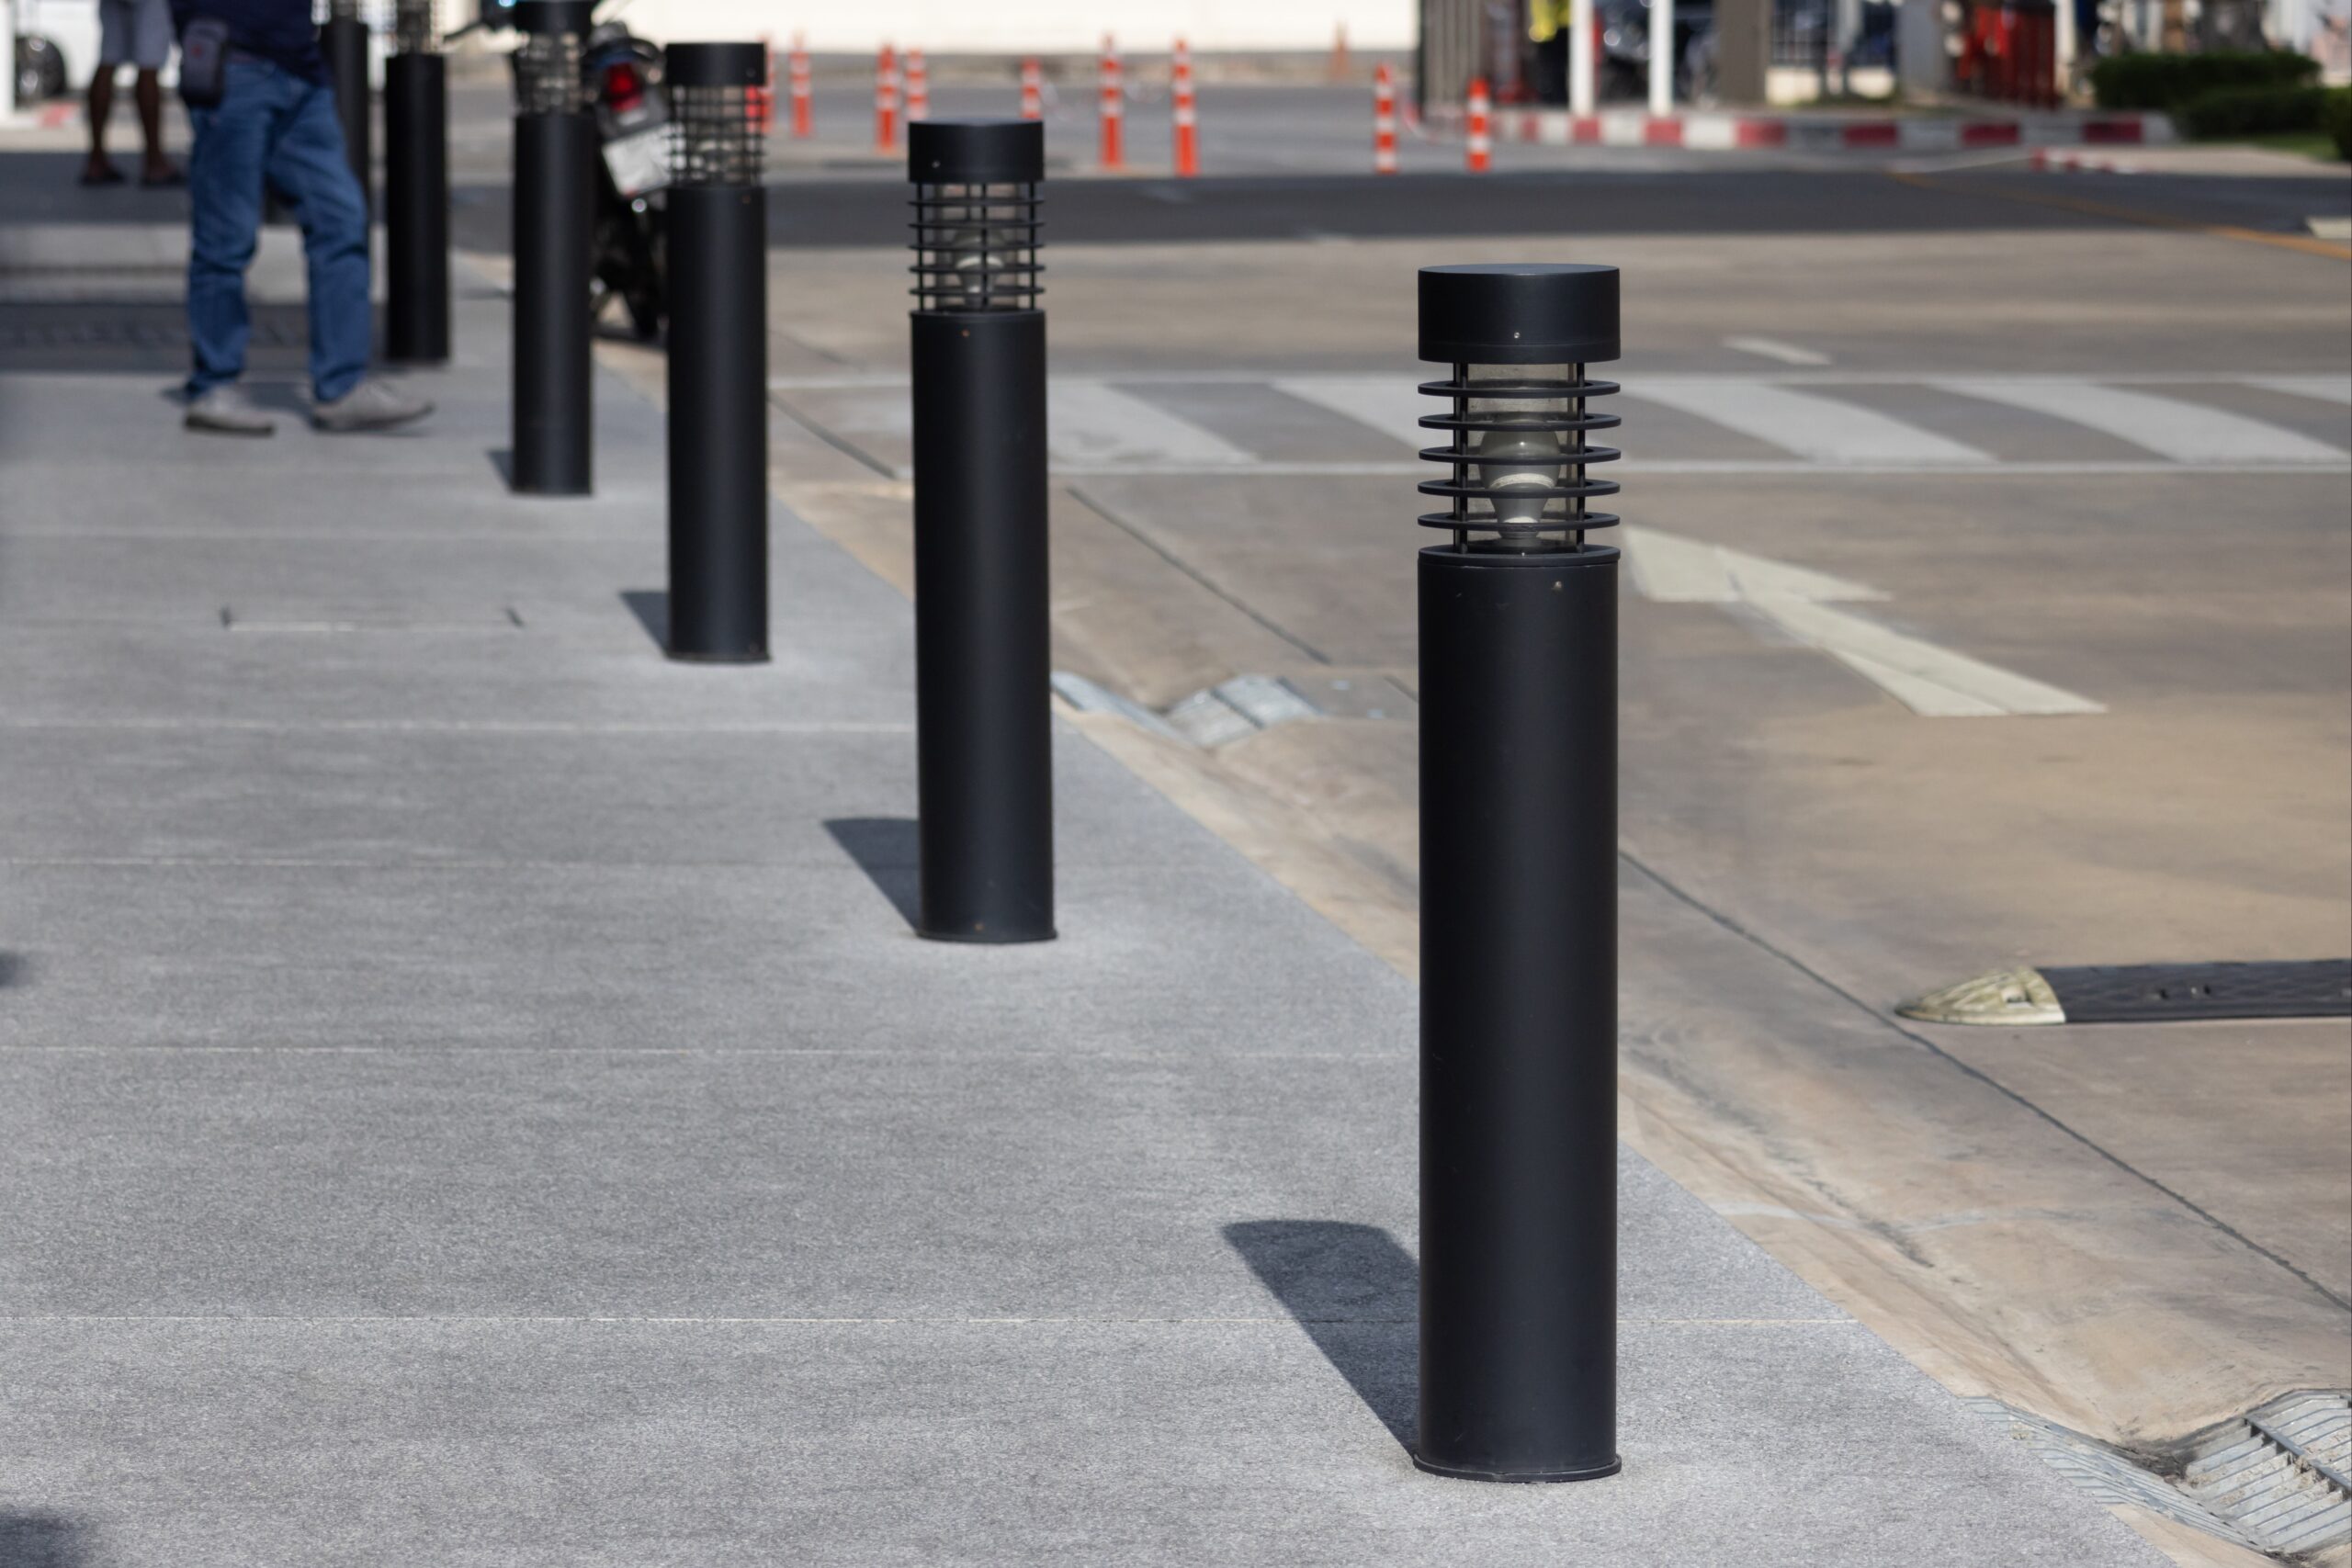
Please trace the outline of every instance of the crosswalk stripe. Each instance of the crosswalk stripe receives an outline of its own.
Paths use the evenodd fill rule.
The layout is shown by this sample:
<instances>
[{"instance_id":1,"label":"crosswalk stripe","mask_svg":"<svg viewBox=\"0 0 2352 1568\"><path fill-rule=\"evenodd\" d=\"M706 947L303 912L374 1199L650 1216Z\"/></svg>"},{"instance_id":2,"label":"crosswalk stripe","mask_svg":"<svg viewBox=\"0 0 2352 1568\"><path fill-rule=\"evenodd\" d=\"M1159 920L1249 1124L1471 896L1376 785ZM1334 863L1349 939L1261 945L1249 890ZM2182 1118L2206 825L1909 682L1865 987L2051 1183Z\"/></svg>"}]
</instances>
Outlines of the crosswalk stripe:
<instances>
[{"instance_id":1,"label":"crosswalk stripe","mask_svg":"<svg viewBox=\"0 0 2352 1568\"><path fill-rule=\"evenodd\" d=\"M1777 593L1810 602L1883 600L1886 595L1874 588L1824 573L1645 526L1626 526L1618 533L1638 591L1653 602L1686 604L1735 604L1761 594Z\"/></svg>"},{"instance_id":2,"label":"crosswalk stripe","mask_svg":"<svg viewBox=\"0 0 2352 1568\"><path fill-rule=\"evenodd\" d=\"M2266 376L2247 378L2245 384L2270 390L2352 406L2352 376L2314 375Z\"/></svg>"},{"instance_id":3,"label":"crosswalk stripe","mask_svg":"<svg viewBox=\"0 0 2352 1568\"><path fill-rule=\"evenodd\" d=\"M1987 453L1858 405L1769 382L1699 378L1645 378L1627 386L1627 398L1659 403L1825 464L1883 462L1982 464L1993 461Z\"/></svg>"},{"instance_id":4,"label":"crosswalk stripe","mask_svg":"<svg viewBox=\"0 0 2352 1568\"><path fill-rule=\"evenodd\" d=\"M1951 391L2026 410L2097 430L2181 463L2231 462L2342 463L2346 452L2287 429L2245 416L2141 390L2081 380L2012 380L1967 378L1939 380L1930 383Z\"/></svg>"},{"instance_id":5,"label":"crosswalk stripe","mask_svg":"<svg viewBox=\"0 0 2352 1568\"><path fill-rule=\"evenodd\" d=\"M1416 448L1444 444L1442 433L1421 429L1417 422L1422 415L1444 412L1443 400L1418 393L1416 379L1386 376L1318 376L1279 379L1271 383L1276 390L1333 412Z\"/></svg>"},{"instance_id":6,"label":"crosswalk stripe","mask_svg":"<svg viewBox=\"0 0 2352 1568\"><path fill-rule=\"evenodd\" d=\"M1073 465L1155 465L1210 468L1250 467L1258 463L1257 456L1193 423L1100 381L1066 379L1050 383L1048 394L1048 449L1056 462Z\"/></svg>"}]
</instances>

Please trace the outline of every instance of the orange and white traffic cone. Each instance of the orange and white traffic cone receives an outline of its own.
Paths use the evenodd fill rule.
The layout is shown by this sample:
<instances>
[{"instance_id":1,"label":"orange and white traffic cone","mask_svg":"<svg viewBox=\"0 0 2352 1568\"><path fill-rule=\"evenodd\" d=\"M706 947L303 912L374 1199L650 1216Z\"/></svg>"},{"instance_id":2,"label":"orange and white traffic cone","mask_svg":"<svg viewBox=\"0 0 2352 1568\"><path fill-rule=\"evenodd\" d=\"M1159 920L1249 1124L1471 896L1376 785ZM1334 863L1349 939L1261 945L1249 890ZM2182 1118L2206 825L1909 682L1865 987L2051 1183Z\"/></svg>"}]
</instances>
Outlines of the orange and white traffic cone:
<instances>
[{"instance_id":1,"label":"orange and white traffic cone","mask_svg":"<svg viewBox=\"0 0 2352 1568\"><path fill-rule=\"evenodd\" d=\"M1374 174L1392 175L1398 173L1395 86L1390 66L1383 62L1376 67L1374 78Z\"/></svg>"},{"instance_id":2,"label":"orange and white traffic cone","mask_svg":"<svg viewBox=\"0 0 2352 1568\"><path fill-rule=\"evenodd\" d=\"M1182 38L1175 40L1172 67L1171 96L1173 124L1173 153L1174 174L1180 177L1195 177L1198 174L1195 98L1188 47Z\"/></svg>"},{"instance_id":3,"label":"orange and white traffic cone","mask_svg":"<svg viewBox=\"0 0 2352 1568\"><path fill-rule=\"evenodd\" d=\"M1023 60L1021 70L1020 118L1025 120L1040 120L1044 118L1042 73L1039 62L1034 59Z\"/></svg>"},{"instance_id":4,"label":"orange and white traffic cone","mask_svg":"<svg viewBox=\"0 0 2352 1568\"><path fill-rule=\"evenodd\" d=\"M774 86L774 51L771 34L763 33L759 36L764 60L761 84L753 88L746 95L747 118L757 135L765 136L773 127Z\"/></svg>"},{"instance_id":5,"label":"orange and white traffic cone","mask_svg":"<svg viewBox=\"0 0 2352 1568\"><path fill-rule=\"evenodd\" d=\"M1120 63L1111 38L1105 35L1101 60L1099 103L1100 127L1100 166L1108 172L1124 169L1123 141L1124 96Z\"/></svg>"},{"instance_id":6,"label":"orange and white traffic cone","mask_svg":"<svg viewBox=\"0 0 2352 1568\"><path fill-rule=\"evenodd\" d=\"M792 115L792 135L797 139L806 139L813 134L813 109L810 65L803 36L796 33L788 62L788 72Z\"/></svg>"},{"instance_id":7,"label":"orange and white traffic cone","mask_svg":"<svg viewBox=\"0 0 2352 1568\"><path fill-rule=\"evenodd\" d=\"M905 70L906 92L906 118L910 124L927 119L929 111L927 72L921 50L910 50L907 52Z\"/></svg>"},{"instance_id":8,"label":"orange and white traffic cone","mask_svg":"<svg viewBox=\"0 0 2352 1568\"><path fill-rule=\"evenodd\" d=\"M895 50L886 43L877 59L876 98L876 151L884 153L896 153L899 149L899 72Z\"/></svg>"},{"instance_id":9,"label":"orange and white traffic cone","mask_svg":"<svg viewBox=\"0 0 2352 1568\"><path fill-rule=\"evenodd\" d=\"M1467 113L1466 166L1469 173L1486 173L1489 167L1491 150L1489 125L1490 100L1487 84L1483 77L1473 79L1470 85Z\"/></svg>"}]
</instances>

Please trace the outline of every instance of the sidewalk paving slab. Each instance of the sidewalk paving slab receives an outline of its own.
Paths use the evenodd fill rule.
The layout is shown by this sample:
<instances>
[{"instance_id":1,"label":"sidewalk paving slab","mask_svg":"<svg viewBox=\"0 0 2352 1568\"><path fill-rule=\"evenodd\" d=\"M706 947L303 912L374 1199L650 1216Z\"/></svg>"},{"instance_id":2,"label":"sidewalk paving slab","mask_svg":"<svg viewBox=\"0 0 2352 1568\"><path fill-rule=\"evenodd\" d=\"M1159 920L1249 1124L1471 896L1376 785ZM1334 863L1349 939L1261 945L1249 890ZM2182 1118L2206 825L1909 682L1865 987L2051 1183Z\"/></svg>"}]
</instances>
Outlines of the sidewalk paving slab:
<instances>
[{"instance_id":1,"label":"sidewalk paving slab","mask_svg":"<svg viewBox=\"0 0 2352 1568\"><path fill-rule=\"evenodd\" d=\"M252 1564L1232 1563L2154 1565L2154 1551L1641 1160L1623 1156L1623 1477L1577 1487L1476 1487L1411 1470L1415 1015L1411 987L1073 732L1057 736L1063 940L1002 950L923 944L908 932L910 618L896 594L779 512L775 664L724 671L666 664L621 594L661 585L661 414L608 377L597 386L603 496L572 511L503 495L483 453L503 439L503 307L466 301L458 365L428 380L447 412L409 439L208 446L180 434L146 377L0 376L0 426L57 484L0 501L0 1535L83 1568ZM321 617L355 593L380 625L238 633L204 608L241 583L286 616ZM233 475L200 517L174 512L175 486ZM522 627L457 617L515 601Z\"/></svg>"}]
</instances>

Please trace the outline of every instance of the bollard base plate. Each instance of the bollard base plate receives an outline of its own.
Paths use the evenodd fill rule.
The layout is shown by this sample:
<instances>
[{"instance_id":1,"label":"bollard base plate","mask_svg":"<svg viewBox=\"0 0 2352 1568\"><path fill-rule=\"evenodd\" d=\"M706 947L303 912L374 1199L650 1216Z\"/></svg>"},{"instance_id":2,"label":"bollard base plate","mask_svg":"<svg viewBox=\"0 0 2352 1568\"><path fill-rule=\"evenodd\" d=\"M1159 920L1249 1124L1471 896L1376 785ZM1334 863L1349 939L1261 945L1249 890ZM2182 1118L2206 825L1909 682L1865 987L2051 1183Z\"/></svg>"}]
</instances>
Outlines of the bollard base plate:
<instances>
[{"instance_id":1,"label":"bollard base plate","mask_svg":"<svg viewBox=\"0 0 2352 1568\"><path fill-rule=\"evenodd\" d=\"M734 665L763 664L771 662L771 655L765 650L738 653L682 652L664 649L665 657L673 661L684 663Z\"/></svg>"},{"instance_id":2,"label":"bollard base plate","mask_svg":"<svg viewBox=\"0 0 2352 1568\"><path fill-rule=\"evenodd\" d=\"M953 931L939 931L917 928L916 934L923 940L977 945L1009 945L1057 940L1058 931L1051 929L1039 932L1023 932L1015 934L1002 934Z\"/></svg>"},{"instance_id":3,"label":"bollard base plate","mask_svg":"<svg viewBox=\"0 0 2352 1568\"><path fill-rule=\"evenodd\" d=\"M1566 1483L1606 1478L1619 1473L1623 1467L1622 1457L1613 1457L1605 1465L1555 1472L1499 1472L1450 1467L1432 1463L1416 1453L1411 1456L1416 1468L1425 1472L1448 1478L1503 1483Z\"/></svg>"}]
</instances>

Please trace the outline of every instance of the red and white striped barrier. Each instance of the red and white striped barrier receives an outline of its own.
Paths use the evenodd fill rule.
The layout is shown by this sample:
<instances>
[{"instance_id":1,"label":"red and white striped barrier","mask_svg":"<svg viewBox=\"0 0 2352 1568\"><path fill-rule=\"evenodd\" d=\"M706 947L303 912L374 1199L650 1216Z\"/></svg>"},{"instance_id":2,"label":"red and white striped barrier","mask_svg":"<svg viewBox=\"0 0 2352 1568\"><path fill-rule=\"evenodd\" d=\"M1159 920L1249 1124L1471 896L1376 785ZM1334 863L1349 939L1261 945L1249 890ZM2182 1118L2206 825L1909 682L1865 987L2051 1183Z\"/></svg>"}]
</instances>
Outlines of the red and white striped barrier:
<instances>
[{"instance_id":1,"label":"red and white striped barrier","mask_svg":"<svg viewBox=\"0 0 2352 1568\"><path fill-rule=\"evenodd\" d=\"M791 103L792 134L796 139L806 139L813 134L813 99L810 66L803 35L796 34L788 59L789 95Z\"/></svg>"},{"instance_id":2,"label":"red and white striped barrier","mask_svg":"<svg viewBox=\"0 0 2352 1568\"><path fill-rule=\"evenodd\" d=\"M1374 85L1374 168L1375 175L1393 175L1398 172L1395 86L1390 67L1385 62L1376 67Z\"/></svg>"},{"instance_id":3,"label":"red and white striped barrier","mask_svg":"<svg viewBox=\"0 0 2352 1568\"><path fill-rule=\"evenodd\" d=\"M763 66L762 83L747 94L747 118L758 134L764 136L772 130L774 119L774 51L771 34L763 32L759 39L763 50Z\"/></svg>"},{"instance_id":4,"label":"red and white striped barrier","mask_svg":"<svg viewBox=\"0 0 2352 1568\"><path fill-rule=\"evenodd\" d=\"M886 43L877 58L876 95L876 149L877 152L895 153L899 151L899 70L895 50Z\"/></svg>"},{"instance_id":5,"label":"red and white striped barrier","mask_svg":"<svg viewBox=\"0 0 2352 1568\"><path fill-rule=\"evenodd\" d=\"M1175 39L1171 74L1171 99L1174 175L1179 177L1195 177L1198 174L1195 98L1188 48L1183 39Z\"/></svg>"},{"instance_id":6,"label":"red and white striped barrier","mask_svg":"<svg viewBox=\"0 0 2352 1568\"><path fill-rule=\"evenodd\" d=\"M1021 65L1020 118L1025 120L1040 120L1044 118L1042 73L1038 61L1027 58Z\"/></svg>"},{"instance_id":7,"label":"red and white striped barrier","mask_svg":"<svg viewBox=\"0 0 2352 1568\"><path fill-rule=\"evenodd\" d=\"M910 49L905 56L906 118L910 124L928 119L929 105L926 65L921 50Z\"/></svg>"},{"instance_id":8,"label":"red and white striped barrier","mask_svg":"<svg viewBox=\"0 0 2352 1568\"><path fill-rule=\"evenodd\" d=\"M2099 173L2120 175L2133 175L2139 172L2136 166L2109 158L2036 148L2030 155L2030 166L2034 172L2077 173Z\"/></svg>"},{"instance_id":9,"label":"red and white striped barrier","mask_svg":"<svg viewBox=\"0 0 2352 1568\"><path fill-rule=\"evenodd\" d=\"M1108 172L1124 169L1124 96L1121 67L1111 36L1104 35L1101 58L1099 100L1100 133L1100 166Z\"/></svg>"},{"instance_id":10,"label":"red and white striped barrier","mask_svg":"<svg viewBox=\"0 0 2352 1568\"><path fill-rule=\"evenodd\" d=\"M1489 126L1490 106L1488 88L1484 77L1473 79L1469 86L1466 135L1466 170L1474 174L1487 172L1490 164L1491 145Z\"/></svg>"},{"instance_id":11,"label":"red and white striped barrier","mask_svg":"<svg viewBox=\"0 0 2352 1568\"><path fill-rule=\"evenodd\" d=\"M2140 145L2169 142L2177 138L2169 118L2158 114L2118 114L2084 118L2055 116L2029 118L1861 118L1826 115L1744 116L1702 113L1653 118L1642 109L1579 116L1558 110L1513 111L1501 116L1500 132L1510 141L1554 145L1663 146L1711 151L1792 148L1809 151L1867 150L1932 152L2031 145Z\"/></svg>"}]
</instances>

